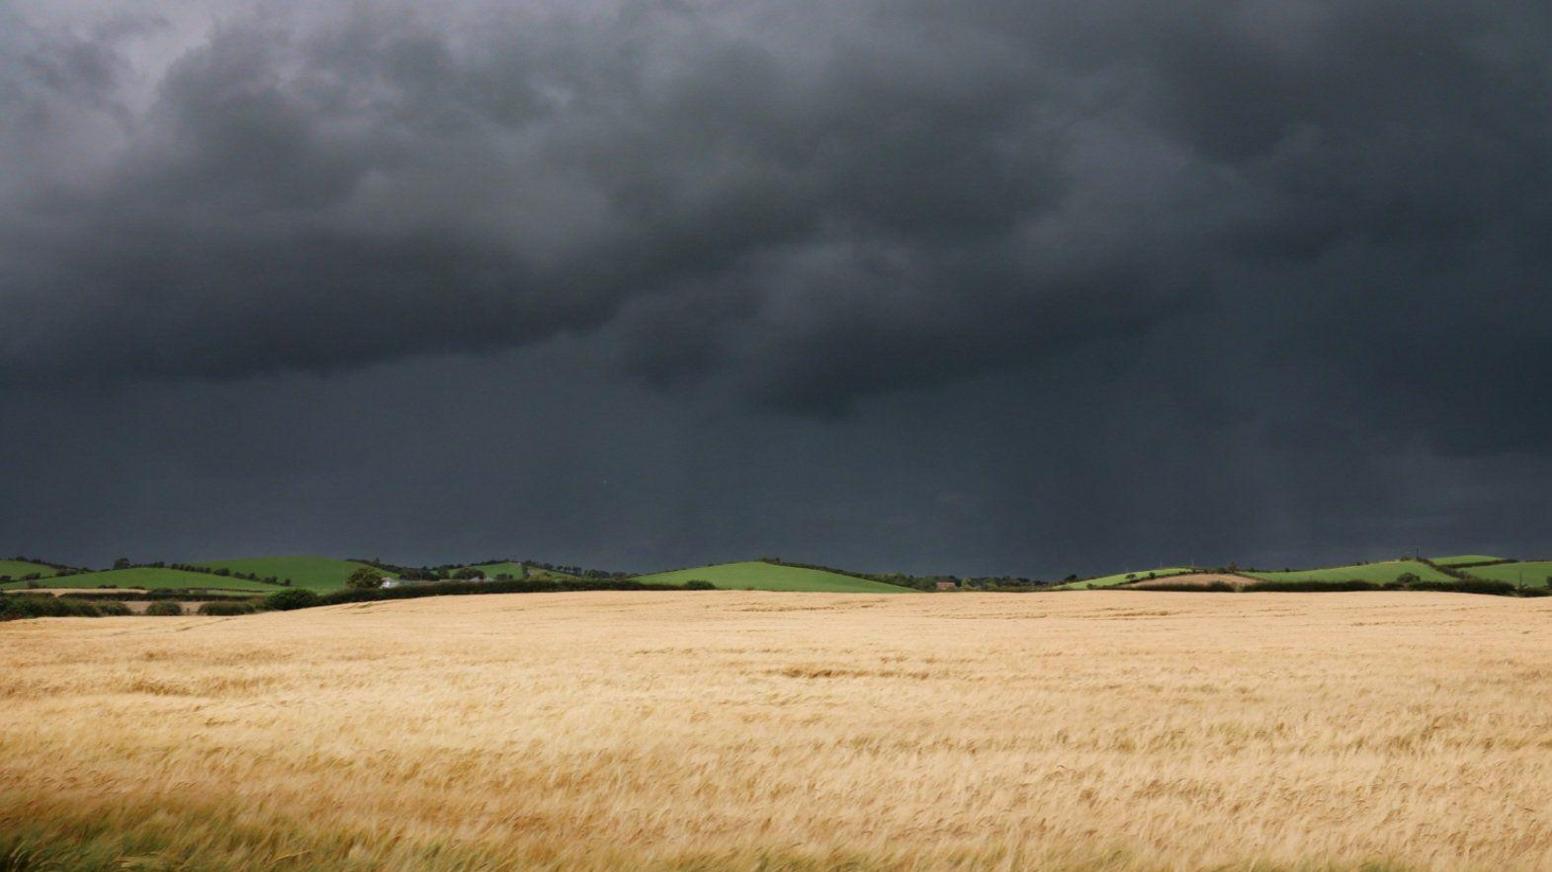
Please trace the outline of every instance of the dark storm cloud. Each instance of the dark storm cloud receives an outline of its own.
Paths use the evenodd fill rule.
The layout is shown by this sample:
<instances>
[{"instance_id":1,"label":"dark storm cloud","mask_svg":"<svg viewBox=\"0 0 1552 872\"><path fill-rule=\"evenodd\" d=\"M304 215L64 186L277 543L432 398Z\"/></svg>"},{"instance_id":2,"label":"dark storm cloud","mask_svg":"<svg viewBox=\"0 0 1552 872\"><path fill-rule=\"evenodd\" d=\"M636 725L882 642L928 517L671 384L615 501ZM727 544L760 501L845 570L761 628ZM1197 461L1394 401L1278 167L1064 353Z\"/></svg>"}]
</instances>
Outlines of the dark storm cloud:
<instances>
[{"instance_id":1,"label":"dark storm cloud","mask_svg":"<svg viewBox=\"0 0 1552 872\"><path fill-rule=\"evenodd\" d=\"M797 412L842 412L861 397L1051 362L1085 348L1124 349L1170 324L1183 349L1221 363L1148 362L1186 402L1241 412L1272 387L1315 411L1365 416L1377 431L1406 426L1452 451L1544 450L1548 383L1547 239L1552 237L1552 17L1544 3L922 2L647 3L498 7L272 3L244 12L211 7L212 25L121 14L6 11L0 101L9 122L0 134L0 292L8 338L0 348L0 380L238 377L295 370L336 371L427 352L491 351L578 332L607 337L612 361L657 385L710 380L737 395ZM1487 429L1460 425L1460 407L1482 416L1519 409L1517 420Z\"/></svg>"}]
</instances>

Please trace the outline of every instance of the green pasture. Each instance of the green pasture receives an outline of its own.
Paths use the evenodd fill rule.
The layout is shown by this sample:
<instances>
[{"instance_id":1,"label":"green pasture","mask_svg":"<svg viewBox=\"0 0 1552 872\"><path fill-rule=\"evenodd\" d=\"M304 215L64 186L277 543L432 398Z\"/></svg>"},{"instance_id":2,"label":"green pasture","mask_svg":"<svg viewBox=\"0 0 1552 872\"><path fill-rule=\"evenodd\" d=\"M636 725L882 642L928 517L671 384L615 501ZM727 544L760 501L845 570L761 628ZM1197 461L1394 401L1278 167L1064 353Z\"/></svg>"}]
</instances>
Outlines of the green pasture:
<instances>
[{"instance_id":1,"label":"green pasture","mask_svg":"<svg viewBox=\"0 0 1552 872\"><path fill-rule=\"evenodd\" d=\"M694 580L708 581L719 588L788 591L860 593L909 593L909 588L819 570L768 563L761 561L747 561L706 566L640 576L637 580L647 583L682 584Z\"/></svg>"},{"instance_id":2,"label":"green pasture","mask_svg":"<svg viewBox=\"0 0 1552 872\"><path fill-rule=\"evenodd\" d=\"M315 556L278 556L202 561L198 565L213 569L227 569L234 572L251 573L263 578L290 579L293 587L309 589L318 592L342 589L351 574L366 564L334 558ZM397 577L398 573L373 568L385 577ZM274 588L266 585L266 589Z\"/></svg>"},{"instance_id":3,"label":"green pasture","mask_svg":"<svg viewBox=\"0 0 1552 872\"><path fill-rule=\"evenodd\" d=\"M236 578L221 577L210 574L165 568L145 567L85 573L38 581L40 585L52 588L83 588L116 587L122 589L202 589L247 591L268 593L281 589L275 586ZM0 586L6 589L22 588L25 583L13 581Z\"/></svg>"},{"instance_id":4,"label":"green pasture","mask_svg":"<svg viewBox=\"0 0 1552 872\"><path fill-rule=\"evenodd\" d=\"M507 561L501 562L474 565L470 568L482 571L488 579L493 579L502 574L510 574L513 579L521 580L529 576L522 563Z\"/></svg>"},{"instance_id":5,"label":"green pasture","mask_svg":"<svg viewBox=\"0 0 1552 872\"><path fill-rule=\"evenodd\" d=\"M1057 589L1085 589L1109 587L1157 578L1162 578L1198 571L1190 567L1164 567L1159 568L1114 574L1071 582L1059 585Z\"/></svg>"},{"instance_id":6,"label":"green pasture","mask_svg":"<svg viewBox=\"0 0 1552 872\"><path fill-rule=\"evenodd\" d=\"M1504 558L1485 555L1453 555L1451 556L1430 558L1432 562L1437 565L1450 568L1497 562L1503 562Z\"/></svg>"},{"instance_id":7,"label":"green pasture","mask_svg":"<svg viewBox=\"0 0 1552 872\"><path fill-rule=\"evenodd\" d=\"M1379 584L1393 582L1402 574L1410 573L1425 581L1449 581L1452 577L1424 563L1414 560L1393 560L1370 563L1286 571L1244 571L1239 574L1258 579L1272 581L1364 581Z\"/></svg>"},{"instance_id":8,"label":"green pasture","mask_svg":"<svg viewBox=\"0 0 1552 872\"><path fill-rule=\"evenodd\" d=\"M1464 568L1460 571L1474 578L1518 584L1522 583L1528 587L1544 587L1548 585L1548 579L1552 574L1552 560L1514 562Z\"/></svg>"},{"instance_id":9,"label":"green pasture","mask_svg":"<svg viewBox=\"0 0 1552 872\"><path fill-rule=\"evenodd\" d=\"M19 579L26 575L37 574L44 579L54 575L59 571L51 566L29 562L11 560L0 560L0 576L8 576L12 579Z\"/></svg>"}]
</instances>

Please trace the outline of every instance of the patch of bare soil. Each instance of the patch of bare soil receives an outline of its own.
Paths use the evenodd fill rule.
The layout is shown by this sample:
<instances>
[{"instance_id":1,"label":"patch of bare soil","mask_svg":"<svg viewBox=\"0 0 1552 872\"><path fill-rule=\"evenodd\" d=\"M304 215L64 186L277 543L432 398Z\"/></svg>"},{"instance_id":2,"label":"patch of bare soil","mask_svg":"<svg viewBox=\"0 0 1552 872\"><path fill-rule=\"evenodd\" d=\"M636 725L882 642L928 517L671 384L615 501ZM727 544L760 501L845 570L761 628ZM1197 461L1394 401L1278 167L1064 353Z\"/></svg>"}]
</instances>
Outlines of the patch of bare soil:
<instances>
[{"instance_id":1,"label":"patch of bare soil","mask_svg":"<svg viewBox=\"0 0 1552 872\"><path fill-rule=\"evenodd\" d=\"M142 600L140 601L126 601L124 604L132 614L144 615L153 601L149 600ZM183 609L185 614L190 615L196 614L198 609L202 605L202 601L177 601Z\"/></svg>"}]
</instances>

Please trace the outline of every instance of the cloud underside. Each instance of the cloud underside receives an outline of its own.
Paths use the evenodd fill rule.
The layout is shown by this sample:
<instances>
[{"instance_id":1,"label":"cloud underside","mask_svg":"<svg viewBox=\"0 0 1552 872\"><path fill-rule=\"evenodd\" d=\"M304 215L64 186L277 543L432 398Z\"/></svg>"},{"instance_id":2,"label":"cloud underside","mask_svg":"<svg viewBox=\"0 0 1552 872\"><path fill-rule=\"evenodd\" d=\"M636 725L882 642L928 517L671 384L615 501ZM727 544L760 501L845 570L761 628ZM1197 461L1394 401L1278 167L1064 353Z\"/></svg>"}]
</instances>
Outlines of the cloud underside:
<instances>
[{"instance_id":1,"label":"cloud underside","mask_svg":"<svg viewBox=\"0 0 1552 872\"><path fill-rule=\"evenodd\" d=\"M1081 3L753 2L535 6L518 11L465 4L263 4L256 10L209 9L208 21L22 7L0 13L0 246L0 381L234 379L285 371L342 371L413 355L503 350L565 335L592 336L621 373L659 385L710 384L756 403L806 414L840 414L869 394L945 384L1103 347L1115 367L1152 366L1164 384L1207 403L1247 402L1274 390L1285 405L1371 416L1376 426L1414 428L1450 451L1542 450L1552 375L1552 315L1547 305L1552 229L1552 18L1543 2ZM1158 336L1177 337L1181 360L1133 359L1126 349ZM1462 421L1519 410L1488 429Z\"/></svg>"}]
</instances>

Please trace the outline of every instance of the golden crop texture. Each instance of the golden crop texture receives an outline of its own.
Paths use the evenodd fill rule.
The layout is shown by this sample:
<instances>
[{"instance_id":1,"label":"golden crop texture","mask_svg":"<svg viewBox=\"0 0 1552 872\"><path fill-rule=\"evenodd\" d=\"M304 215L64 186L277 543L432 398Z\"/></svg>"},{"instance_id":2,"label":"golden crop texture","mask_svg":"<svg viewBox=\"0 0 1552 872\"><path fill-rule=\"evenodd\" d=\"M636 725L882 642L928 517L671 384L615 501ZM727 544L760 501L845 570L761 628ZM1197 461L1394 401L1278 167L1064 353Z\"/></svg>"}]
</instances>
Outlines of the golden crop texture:
<instances>
[{"instance_id":1,"label":"golden crop texture","mask_svg":"<svg viewBox=\"0 0 1552 872\"><path fill-rule=\"evenodd\" d=\"M49 619L0 625L0 851L16 868L493 869L1289 869L1552 870L1552 601L1425 593L1213 594L1124 591L1020 595L868 596L721 592L591 593L430 598L228 618Z\"/></svg>"}]
</instances>

